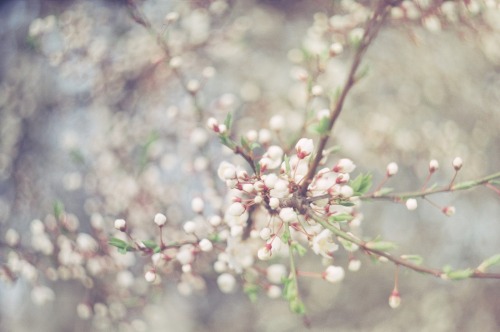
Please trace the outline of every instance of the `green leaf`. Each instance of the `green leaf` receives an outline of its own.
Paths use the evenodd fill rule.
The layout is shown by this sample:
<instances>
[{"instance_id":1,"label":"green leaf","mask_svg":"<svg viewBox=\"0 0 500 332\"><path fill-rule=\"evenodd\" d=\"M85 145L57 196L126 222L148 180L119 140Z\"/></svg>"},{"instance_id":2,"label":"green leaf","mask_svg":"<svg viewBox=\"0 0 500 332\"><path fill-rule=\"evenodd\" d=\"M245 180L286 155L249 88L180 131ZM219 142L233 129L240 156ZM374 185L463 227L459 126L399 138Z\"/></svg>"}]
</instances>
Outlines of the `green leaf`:
<instances>
[{"instance_id":1,"label":"green leaf","mask_svg":"<svg viewBox=\"0 0 500 332\"><path fill-rule=\"evenodd\" d=\"M291 170L290 161L289 157L285 154L284 158L286 170L286 174L289 176L291 176Z\"/></svg>"},{"instance_id":2,"label":"green leaf","mask_svg":"<svg viewBox=\"0 0 500 332\"><path fill-rule=\"evenodd\" d=\"M342 245L346 251L351 252L357 251L359 248L360 247L356 244L343 238L339 237L337 237L338 240Z\"/></svg>"},{"instance_id":3,"label":"green leaf","mask_svg":"<svg viewBox=\"0 0 500 332\"><path fill-rule=\"evenodd\" d=\"M289 232L284 232L281 236L281 241L284 243L288 243L289 239L290 241L290 236Z\"/></svg>"},{"instance_id":4,"label":"green leaf","mask_svg":"<svg viewBox=\"0 0 500 332\"><path fill-rule=\"evenodd\" d=\"M391 250L396 248L396 246L394 243L386 241L377 241L375 242L370 242L366 243L366 247L369 249L372 249L382 251L386 251Z\"/></svg>"},{"instance_id":5,"label":"green leaf","mask_svg":"<svg viewBox=\"0 0 500 332\"><path fill-rule=\"evenodd\" d=\"M254 303L258 300L258 294L260 289L258 285L248 283L244 285L244 291L245 293L248 297L251 302Z\"/></svg>"},{"instance_id":6,"label":"green leaf","mask_svg":"<svg viewBox=\"0 0 500 332\"><path fill-rule=\"evenodd\" d=\"M297 291L294 285L293 279L289 277L284 277L283 279L282 277L283 289L283 297L287 300L289 300L297 296Z\"/></svg>"},{"instance_id":7,"label":"green leaf","mask_svg":"<svg viewBox=\"0 0 500 332\"><path fill-rule=\"evenodd\" d=\"M330 119L327 117L323 117L314 128L314 131L318 133L318 134L322 136L328 133L329 131L329 123Z\"/></svg>"},{"instance_id":8,"label":"green leaf","mask_svg":"<svg viewBox=\"0 0 500 332\"><path fill-rule=\"evenodd\" d=\"M376 197L378 197L391 193L395 189L391 188L384 187L374 193L375 198Z\"/></svg>"},{"instance_id":9,"label":"green leaf","mask_svg":"<svg viewBox=\"0 0 500 332\"><path fill-rule=\"evenodd\" d=\"M158 248L159 248L159 246L155 241L151 240L145 240L141 242L146 246L146 247L150 249L155 250Z\"/></svg>"},{"instance_id":10,"label":"green leaf","mask_svg":"<svg viewBox=\"0 0 500 332\"><path fill-rule=\"evenodd\" d=\"M342 206L349 207L356 205L355 204L349 201L339 201L341 202L338 202L336 203Z\"/></svg>"},{"instance_id":11,"label":"green leaf","mask_svg":"<svg viewBox=\"0 0 500 332\"><path fill-rule=\"evenodd\" d=\"M124 254L128 251L134 251L135 249L128 243L127 242L117 238L113 237L108 240L108 244L111 246L117 247L119 252L123 254Z\"/></svg>"},{"instance_id":12,"label":"green leaf","mask_svg":"<svg viewBox=\"0 0 500 332\"><path fill-rule=\"evenodd\" d=\"M478 266L477 270L481 272L485 272L489 267L496 265L500 265L500 254L495 254L497 255L492 256L485 260Z\"/></svg>"},{"instance_id":13,"label":"green leaf","mask_svg":"<svg viewBox=\"0 0 500 332\"><path fill-rule=\"evenodd\" d=\"M344 213L341 214L335 215L329 217L329 221L332 222L347 222L355 218L352 215Z\"/></svg>"},{"instance_id":14,"label":"green leaf","mask_svg":"<svg viewBox=\"0 0 500 332\"><path fill-rule=\"evenodd\" d=\"M244 136L241 136L240 139L241 145L245 151L250 152L251 150L250 146L247 140Z\"/></svg>"},{"instance_id":15,"label":"green leaf","mask_svg":"<svg viewBox=\"0 0 500 332\"><path fill-rule=\"evenodd\" d=\"M225 118L224 123L226 127L228 132L232 131L231 130L233 120L232 113L228 113Z\"/></svg>"},{"instance_id":16,"label":"green leaf","mask_svg":"<svg viewBox=\"0 0 500 332\"><path fill-rule=\"evenodd\" d=\"M451 280L461 280L469 278L474 272L474 270L469 268L468 269L445 272L446 273L446 277Z\"/></svg>"},{"instance_id":17,"label":"green leaf","mask_svg":"<svg viewBox=\"0 0 500 332\"><path fill-rule=\"evenodd\" d=\"M299 256L303 257L307 252L307 249L305 247L298 243L294 242L291 246L292 251L296 252Z\"/></svg>"},{"instance_id":18,"label":"green leaf","mask_svg":"<svg viewBox=\"0 0 500 332\"><path fill-rule=\"evenodd\" d=\"M302 315L306 312L304 303L298 297L289 301L290 310L294 313Z\"/></svg>"},{"instance_id":19,"label":"green leaf","mask_svg":"<svg viewBox=\"0 0 500 332\"><path fill-rule=\"evenodd\" d=\"M226 146L232 150L236 147L236 143L227 136L227 133L219 135L219 137L220 139L222 144Z\"/></svg>"},{"instance_id":20,"label":"green leaf","mask_svg":"<svg viewBox=\"0 0 500 332\"><path fill-rule=\"evenodd\" d=\"M370 174L360 174L353 180L351 180L349 184L353 190L355 196L359 196L365 194L370 188L372 184L372 175Z\"/></svg>"},{"instance_id":21,"label":"green leaf","mask_svg":"<svg viewBox=\"0 0 500 332\"><path fill-rule=\"evenodd\" d=\"M62 202L58 200L56 200L53 204L53 208L54 216L58 219L61 217L64 212L64 206Z\"/></svg>"},{"instance_id":22,"label":"green leaf","mask_svg":"<svg viewBox=\"0 0 500 332\"><path fill-rule=\"evenodd\" d=\"M417 265L421 265L423 262L423 257L422 257L419 255L401 255L400 257L405 260Z\"/></svg>"}]
</instances>

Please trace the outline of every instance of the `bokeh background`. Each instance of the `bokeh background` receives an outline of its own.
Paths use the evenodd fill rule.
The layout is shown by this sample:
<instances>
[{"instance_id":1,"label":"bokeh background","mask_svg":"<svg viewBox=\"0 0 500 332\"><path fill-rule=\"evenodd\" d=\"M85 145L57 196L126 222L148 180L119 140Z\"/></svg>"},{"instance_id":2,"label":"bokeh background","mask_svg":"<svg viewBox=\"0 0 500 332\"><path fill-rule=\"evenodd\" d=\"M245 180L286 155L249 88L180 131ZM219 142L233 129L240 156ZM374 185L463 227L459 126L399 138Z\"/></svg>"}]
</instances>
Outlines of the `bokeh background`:
<instances>
[{"instance_id":1,"label":"bokeh background","mask_svg":"<svg viewBox=\"0 0 500 332\"><path fill-rule=\"evenodd\" d=\"M151 34L131 19L122 1L59 1L19 0L0 3L0 206L1 264L5 264L10 251L3 239L9 227L20 232L22 245L29 246L31 220L44 218L53 211L54 202L60 201L81 230L90 231L92 220L100 219L111 233L114 218L124 216L145 233L152 231L151 218L158 211L166 211L170 222L179 227L193 215L189 207L192 197L200 196L216 207L224 200L216 194L223 186L200 171L227 158L243 164L218 146L217 140L203 129L208 115L223 119L227 112L235 111L235 126L239 132L263 128L274 113L284 115L291 133L300 123L303 86L289 75L297 65L297 49L301 48L313 25L329 7L327 1L236 1L218 16L206 16L207 1L145 1L139 5L158 31L166 14L179 8L191 15L172 37L174 50L187 40L194 45L183 54L186 77L199 77L205 66L213 66L218 73L204 85L200 101L207 113L199 117L175 76L161 63L162 53ZM353 158L360 172L373 172L375 183L383 178L386 164L396 160L401 171L389 184L401 192L420 188L427 174L428 160L437 159L442 166L433 180L444 185L453 177L452 159L460 155L465 161L458 180L476 179L500 170L500 9L490 9L476 17L477 24L449 26L439 33L410 24L388 23L366 56L370 74L355 87L334 130L334 143L342 147L339 156ZM30 284L22 278L14 282L0 281L0 331L86 331L90 330L155 331L305 331L301 318L289 312L286 302L261 298L253 305L242 291L223 296L215 285L214 274L207 273L205 290L186 296L180 295L175 282L165 282L130 313L119 297L103 297L104 308L94 307L94 318L82 319L75 308L89 293L75 280L48 282L56 297L39 307L31 302ZM341 284L333 285L317 280L300 280L313 331L497 331L500 327L500 288L497 280L472 280L449 282L403 270L400 276L401 307L394 311L386 303L393 286L394 268L388 264L373 264L365 258L360 272L349 272ZM363 234L374 237L378 235L397 242L400 253L421 254L429 266L475 267L485 258L500 252L500 196L482 186L466 192L442 194L432 198L439 205L454 205L458 213L450 218L422 200L417 211L409 212L401 205L384 202L368 202L363 205ZM353 52L348 50L329 64L322 83L326 86L342 83ZM132 267L145 261L140 256L129 267L140 280L143 272ZM316 265L308 255L300 263L307 267ZM146 293L144 282L136 280L137 292Z\"/></svg>"}]
</instances>

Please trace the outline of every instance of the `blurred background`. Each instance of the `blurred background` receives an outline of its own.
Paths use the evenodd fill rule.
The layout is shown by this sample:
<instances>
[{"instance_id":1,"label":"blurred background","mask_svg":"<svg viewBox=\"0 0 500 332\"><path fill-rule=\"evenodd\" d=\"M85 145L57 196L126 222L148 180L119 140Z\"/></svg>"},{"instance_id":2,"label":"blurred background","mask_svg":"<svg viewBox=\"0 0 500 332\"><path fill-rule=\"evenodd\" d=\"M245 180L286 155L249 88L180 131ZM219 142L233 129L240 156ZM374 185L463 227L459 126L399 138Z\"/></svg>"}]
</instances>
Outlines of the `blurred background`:
<instances>
[{"instance_id":1,"label":"blurred background","mask_svg":"<svg viewBox=\"0 0 500 332\"><path fill-rule=\"evenodd\" d=\"M125 217L138 237L155 234L151 219L157 211L165 211L172 227L172 239L181 235L183 222L198 217L189 209L192 197L204 197L208 216L216 212L224 202L223 185L206 172L224 160L244 163L220 147L218 141L204 127L209 115L222 121L228 112L234 112L236 133L267 127L270 117L278 113L287 119L286 140L301 126L305 86L293 76L304 63L301 53L313 49L324 18L336 14L328 1L145 1L138 4L157 31L163 32L174 54L181 54L185 83L195 79L202 85L198 99L204 113L199 113L173 73L163 62L164 54L152 34L130 17L125 1L59 1L19 0L0 3L0 264L10 267L13 250L6 239L9 229L17 230L22 248L33 247L33 220L40 219L48 226L64 205L66 230L91 233L99 224L105 234L113 234L113 219ZM471 23L428 25L426 29L409 22L390 21L367 53L368 75L353 90L334 130L333 143L342 147L335 158L352 158L358 167L356 172L373 172L375 185L382 180L387 163L396 161L401 171L388 185L398 191L419 190L426 178L429 160L437 159L442 166L432 181L447 185L454 174L451 162L457 155L465 160L458 181L476 179L500 170L500 9L487 8L471 16ZM301 318L289 312L287 302L260 297L254 305L241 290L231 295L220 294L208 261L200 263L207 268L202 289L187 296L180 295L177 281L167 279L160 285L147 287L142 270L148 259L139 255L122 257L106 252L121 263L97 262L95 269L84 262L89 279L75 277L79 272L62 270L26 249L26 256L33 255L39 274L28 268L13 282L4 267L0 284L0 330L5 331L272 331L306 331ZM312 331L496 331L500 326L500 290L498 280L444 281L404 270L400 275L401 307L394 311L386 304L393 287L394 267L387 263L374 264L363 256L361 271L347 273L344 282L334 285L318 280L300 279ZM449 264L458 269L477 266L484 259L500 252L500 196L485 186L464 192L439 194L431 199L440 206L454 205L458 212L449 218L423 200L413 213L402 205L386 202L363 203L363 234L372 238L378 235L397 243L400 254L421 254L428 266L439 267ZM332 89L342 83L354 52L348 48L329 63L317 82ZM165 29L165 16L175 10L182 17L173 29ZM311 255L300 260L301 267L318 268ZM315 111L326 107L324 99L310 105ZM47 285L50 290L32 293L37 284ZM128 274L116 272L125 265Z\"/></svg>"}]
</instances>

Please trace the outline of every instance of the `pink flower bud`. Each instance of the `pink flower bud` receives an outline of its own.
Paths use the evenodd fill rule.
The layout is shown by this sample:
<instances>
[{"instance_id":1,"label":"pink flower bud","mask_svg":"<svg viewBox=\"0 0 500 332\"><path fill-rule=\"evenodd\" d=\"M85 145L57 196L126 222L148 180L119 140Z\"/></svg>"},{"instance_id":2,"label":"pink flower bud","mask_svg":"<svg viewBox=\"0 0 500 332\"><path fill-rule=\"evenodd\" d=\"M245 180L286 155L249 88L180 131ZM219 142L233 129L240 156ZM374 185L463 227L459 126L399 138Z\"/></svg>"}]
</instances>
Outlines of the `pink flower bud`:
<instances>
[{"instance_id":1,"label":"pink flower bud","mask_svg":"<svg viewBox=\"0 0 500 332\"><path fill-rule=\"evenodd\" d=\"M207 127L215 132L219 133L219 124L217 120L214 118L212 117L207 120Z\"/></svg>"},{"instance_id":2,"label":"pink flower bud","mask_svg":"<svg viewBox=\"0 0 500 332\"><path fill-rule=\"evenodd\" d=\"M401 298L399 293L397 289L395 288L392 292L389 298L389 306L393 309L395 309L399 307L401 303Z\"/></svg>"},{"instance_id":3,"label":"pink flower bud","mask_svg":"<svg viewBox=\"0 0 500 332\"><path fill-rule=\"evenodd\" d=\"M332 170L337 173L351 173L356 167L354 163L349 159L340 159L338 163L334 166Z\"/></svg>"},{"instance_id":4,"label":"pink flower bud","mask_svg":"<svg viewBox=\"0 0 500 332\"><path fill-rule=\"evenodd\" d=\"M439 165L438 161L433 159L433 160L430 161L429 166L429 171L430 173L434 173L437 169L438 171Z\"/></svg>"},{"instance_id":5,"label":"pink flower bud","mask_svg":"<svg viewBox=\"0 0 500 332\"><path fill-rule=\"evenodd\" d=\"M446 216L451 216L455 214L456 210L454 206L447 206L443 208L442 211Z\"/></svg>"}]
</instances>

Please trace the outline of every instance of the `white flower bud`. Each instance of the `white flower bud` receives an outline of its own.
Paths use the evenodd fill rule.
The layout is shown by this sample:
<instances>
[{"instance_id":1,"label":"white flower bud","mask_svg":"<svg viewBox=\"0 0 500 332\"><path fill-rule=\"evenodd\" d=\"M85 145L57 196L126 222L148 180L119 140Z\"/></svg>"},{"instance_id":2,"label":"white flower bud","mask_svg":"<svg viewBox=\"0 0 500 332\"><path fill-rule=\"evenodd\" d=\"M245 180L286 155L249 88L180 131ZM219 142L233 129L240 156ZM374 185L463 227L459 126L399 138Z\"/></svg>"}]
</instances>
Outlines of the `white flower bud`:
<instances>
[{"instance_id":1,"label":"white flower bud","mask_svg":"<svg viewBox=\"0 0 500 332\"><path fill-rule=\"evenodd\" d=\"M280 287L275 285L270 285L267 289L267 293L268 297L272 299L276 299L280 297L282 293L282 291Z\"/></svg>"},{"instance_id":2,"label":"white flower bud","mask_svg":"<svg viewBox=\"0 0 500 332\"><path fill-rule=\"evenodd\" d=\"M287 271L286 267L282 264L273 264L268 267L266 271L267 273L267 279L272 283L276 284L280 284L282 283L282 279L287 276Z\"/></svg>"},{"instance_id":3,"label":"white flower bud","mask_svg":"<svg viewBox=\"0 0 500 332\"><path fill-rule=\"evenodd\" d=\"M257 194L254 198L254 203L256 204L260 204L264 201L263 200L262 196L258 195Z\"/></svg>"},{"instance_id":4,"label":"white flower bud","mask_svg":"<svg viewBox=\"0 0 500 332\"><path fill-rule=\"evenodd\" d=\"M215 132L219 132L219 124L216 118L210 117L207 121L207 127Z\"/></svg>"},{"instance_id":5,"label":"white flower bud","mask_svg":"<svg viewBox=\"0 0 500 332\"><path fill-rule=\"evenodd\" d=\"M298 217L296 212L292 209L294 208L284 208L280 210L279 216L283 221L287 223L297 221Z\"/></svg>"},{"instance_id":6,"label":"white flower bud","mask_svg":"<svg viewBox=\"0 0 500 332\"><path fill-rule=\"evenodd\" d=\"M269 201L269 204L270 208L274 210L278 208L280 204L280 203L279 199L275 197L271 197Z\"/></svg>"},{"instance_id":7,"label":"white flower bud","mask_svg":"<svg viewBox=\"0 0 500 332\"><path fill-rule=\"evenodd\" d=\"M227 130L227 128L225 124L220 124L218 127L219 133L224 134Z\"/></svg>"},{"instance_id":8,"label":"white flower bud","mask_svg":"<svg viewBox=\"0 0 500 332\"><path fill-rule=\"evenodd\" d=\"M447 206L443 208L442 211L446 216L451 216L455 214L456 210L454 206Z\"/></svg>"},{"instance_id":9,"label":"white flower bud","mask_svg":"<svg viewBox=\"0 0 500 332\"><path fill-rule=\"evenodd\" d=\"M209 66L204 68L203 68L202 72L202 76L205 78L211 78L216 75L216 71L214 67Z\"/></svg>"},{"instance_id":10,"label":"white flower bud","mask_svg":"<svg viewBox=\"0 0 500 332\"><path fill-rule=\"evenodd\" d=\"M215 272L220 273L225 272L227 269L227 264L225 262L218 260L214 263L214 268Z\"/></svg>"},{"instance_id":11,"label":"white flower bud","mask_svg":"<svg viewBox=\"0 0 500 332\"><path fill-rule=\"evenodd\" d=\"M235 202L231 204L227 210L227 214L233 216L241 216L245 211L245 207L239 202Z\"/></svg>"},{"instance_id":12,"label":"white flower bud","mask_svg":"<svg viewBox=\"0 0 500 332\"><path fill-rule=\"evenodd\" d=\"M434 173L437 169L438 171L439 165L438 161L433 159L429 163L429 171L430 173Z\"/></svg>"},{"instance_id":13,"label":"white flower bud","mask_svg":"<svg viewBox=\"0 0 500 332\"><path fill-rule=\"evenodd\" d=\"M361 261L357 259L351 259L349 262L348 266L348 270L354 272L359 270L361 266Z\"/></svg>"},{"instance_id":14,"label":"white flower bud","mask_svg":"<svg viewBox=\"0 0 500 332\"><path fill-rule=\"evenodd\" d=\"M165 215L161 213L157 213L154 217L154 223L160 227L163 227L167 220L167 219Z\"/></svg>"},{"instance_id":15,"label":"white flower bud","mask_svg":"<svg viewBox=\"0 0 500 332\"><path fill-rule=\"evenodd\" d=\"M406 201L406 206L408 210L412 211L417 209L418 203L417 205L417 200L413 198L411 198Z\"/></svg>"},{"instance_id":16,"label":"white flower bud","mask_svg":"<svg viewBox=\"0 0 500 332\"><path fill-rule=\"evenodd\" d=\"M19 233L15 230L11 228L9 228L6 233L5 236L5 240L8 246L13 247L17 245L19 243L20 237Z\"/></svg>"},{"instance_id":17,"label":"white flower bud","mask_svg":"<svg viewBox=\"0 0 500 332\"><path fill-rule=\"evenodd\" d=\"M259 137L258 139L259 143L264 145L270 143L272 138L272 135L270 131L266 129L261 129L259 132Z\"/></svg>"},{"instance_id":18,"label":"white flower bud","mask_svg":"<svg viewBox=\"0 0 500 332\"><path fill-rule=\"evenodd\" d=\"M210 216L209 222L212 226L216 227L220 225L222 221L222 218L220 216L216 215L215 215L211 217Z\"/></svg>"},{"instance_id":19,"label":"white flower bud","mask_svg":"<svg viewBox=\"0 0 500 332\"><path fill-rule=\"evenodd\" d=\"M191 246L185 246L180 248L176 255L176 258L179 262L182 265L191 264L194 259L194 257Z\"/></svg>"},{"instance_id":20,"label":"white flower bud","mask_svg":"<svg viewBox=\"0 0 500 332\"><path fill-rule=\"evenodd\" d=\"M338 163L334 166L332 170L337 173L351 173L356 167L354 163L349 159L340 159Z\"/></svg>"},{"instance_id":21,"label":"white flower bud","mask_svg":"<svg viewBox=\"0 0 500 332\"><path fill-rule=\"evenodd\" d=\"M187 82L186 87L188 91L193 93L198 91L200 88L200 82L198 80L192 79Z\"/></svg>"},{"instance_id":22,"label":"white flower bud","mask_svg":"<svg viewBox=\"0 0 500 332\"><path fill-rule=\"evenodd\" d=\"M183 226L184 231L188 234L191 234L195 232L196 228L196 223L192 221L187 221Z\"/></svg>"},{"instance_id":23,"label":"white flower bud","mask_svg":"<svg viewBox=\"0 0 500 332\"><path fill-rule=\"evenodd\" d=\"M460 170L462 168L463 162L462 158L458 157L456 157L453 161L453 166L456 171Z\"/></svg>"},{"instance_id":24,"label":"white flower bud","mask_svg":"<svg viewBox=\"0 0 500 332\"><path fill-rule=\"evenodd\" d=\"M297 156L299 159L303 159L312 153L314 148L313 139L301 138L296 144L295 148L297 153Z\"/></svg>"},{"instance_id":25,"label":"white flower bud","mask_svg":"<svg viewBox=\"0 0 500 332\"><path fill-rule=\"evenodd\" d=\"M191 264L185 264L184 266L183 264L181 268L183 273L190 273L192 272L192 268Z\"/></svg>"},{"instance_id":26,"label":"white flower bud","mask_svg":"<svg viewBox=\"0 0 500 332\"><path fill-rule=\"evenodd\" d=\"M203 211L204 207L204 200L199 197L195 197L191 202L191 207L193 211L197 213L201 213Z\"/></svg>"},{"instance_id":27,"label":"white flower bud","mask_svg":"<svg viewBox=\"0 0 500 332\"><path fill-rule=\"evenodd\" d=\"M151 270L148 270L145 274L144 276L146 281L150 283L154 282L156 279L156 275L155 271Z\"/></svg>"},{"instance_id":28,"label":"white flower bud","mask_svg":"<svg viewBox=\"0 0 500 332\"><path fill-rule=\"evenodd\" d=\"M165 22L167 23L171 23L176 22L179 18L179 13L175 12L169 12L165 17Z\"/></svg>"},{"instance_id":29,"label":"white flower bud","mask_svg":"<svg viewBox=\"0 0 500 332\"><path fill-rule=\"evenodd\" d=\"M345 271L344 271L343 267L330 265L331 266L328 266L323 274L323 278L328 281L332 283L336 283L343 280L345 275Z\"/></svg>"},{"instance_id":30,"label":"white flower bud","mask_svg":"<svg viewBox=\"0 0 500 332\"><path fill-rule=\"evenodd\" d=\"M265 247L260 248L257 253L257 256L260 260L265 261L270 259L272 255L272 252L270 248L266 246L263 246Z\"/></svg>"},{"instance_id":31,"label":"white flower bud","mask_svg":"<svg viewBox=\"0 0 500 332\"><path fill-rule=\"evenodd\" d=\"M389 176L389 177L394 175L397 174L398 170L398 165L394 162L392 162L387 165L386 172L387 176Z\"/></svg>"},{"instance_id":32,"label":"white flower bud","mask_svg":"<svg viewBox=\"0 0 500 332\"><path fill-rule=\"evenodd\" d=\"M342 44L336 42L332 44L331 43L329 50L330 56L333 56L331 57L338 55L343 52L343 48Z\"/></svg>"},{"instance_id":33,"label":"white flower bud","mask_svg":"<svg viewBox=\"0 0 500 332\"><path fill-rule=\"evenodd\" d=\"M234 276L228 273L222 273L217 279L217 283L220 290L224 293L231 293L235 290L236 282Z\"/></svg>"},{"instance_id":34,"label":"white flower bud","mask_svg":"<svg viewBox=\"0 0 500 332\"><path fill-rule=\"evenodd\" d=\"M276 115L272 117L269 122L270 129L275 131L279 131L283 129L285 125L285 119L280 115Z\"/></svg>"},{"instance_id":35,"label":"white flower bud","mask_svg":"<svg viewBox=\"0 0 500 332\"><path fill-rule=\"evenodd\" d=\"M126 221L123 219L116 219L114 222L114 228L120 231L125 232L126 228Z\"/></svg>"},{"instance_id":36,"label":"white flower bud","mask_svg":"<svg viewBox=\"0 0 500 332\"><path fill-rule=\"evenodd\" d=\"M330 110L328 109L323 109L317 112L316 118L320 121L324 119L325 118L329 118L330 116Z\"/></svg>"},{"instance_id":37,"label":"white flower bud","mask_svg":"<svg viewBox=\"0 0 500 332\"><path fill-rule=\"evenodd\" d=\"M272 173L265 176L264 183L267 188L272 189L273 189L275 185L278 181L279 179L276 174Z\"/></svg>"},{"instance_id":38,"label":"white flower bud","mask_svg":"<svg viewBox=\"0 0 500 332\"><path fill-rule=\"evenodd\" d=\"M246 183L242 185L242 190L247 193L252 193L254 190L254 185L250 183Z\"/></svg>"},{"instance_id":39,"label":"white flower bud","mask_svg":"<svg viewBox=\"0 0 500 332\"><path fill-rule=\"evenodd\" d=\"M314 96L319 96L323 94L323 87L319 85L314 85L311 89L311 94Z\"/></svg>"},{"instance_id":40,"label":"white flower bud","mask_svg":"<svg viewBox=\"0 0 500 332\"><path fill-rule=\"evenodd\" d=\"M244 228L243 230L243 226L239 225L233 225L232 227L231 225L230 232L231 236L237 238L235 237L239 237L243 234Z\"/></svg>"},{"instance_id":41,"label":"white flower bud","mask_svg":"<svg viewBox=\"0 0 500 332\"><path fill-rule=\"evenodd\" d=\"M340 192L341 196L345 198L349 198L353 195L354 191L353 190L350 186L346 185L345 185L341 187Z\"/></svg>"},{"instance_id":42,"label":"white flower bud","mask_svg":"<svg viewBox=\"0 0 500 332\"><path fill-rule=\"evenodd\" d=\"M170 67L171 67L175 69L180 68L180 67L182 64L182 58L178 56L174 57L172 57L169 62Z\"/></svg>"},{"instance_id":43,"label":"white flower bud","mask_svg":"<svg viewBox=\"0 0 500 332\"><path fill-rule=\"evenodd\" d=\"M199 246L202 251L207 252L211 251L213 249L213 245L211 241L207 239L203 239L199 242Z\"/></svg>"},{"instance_id":44,"label":"white flower bud","mask_svg":"<svg viewBox=\"0 0 500 332\"><path fill-rule=\"evenodd\" d=\"M266 227L262 228L259 234L260 238L265 241L267 241L270 237L272 233L271 229L269 227Z\"/></svg>"}]
</instances>

